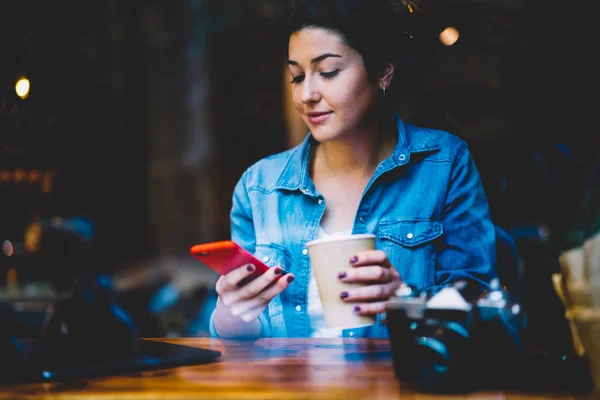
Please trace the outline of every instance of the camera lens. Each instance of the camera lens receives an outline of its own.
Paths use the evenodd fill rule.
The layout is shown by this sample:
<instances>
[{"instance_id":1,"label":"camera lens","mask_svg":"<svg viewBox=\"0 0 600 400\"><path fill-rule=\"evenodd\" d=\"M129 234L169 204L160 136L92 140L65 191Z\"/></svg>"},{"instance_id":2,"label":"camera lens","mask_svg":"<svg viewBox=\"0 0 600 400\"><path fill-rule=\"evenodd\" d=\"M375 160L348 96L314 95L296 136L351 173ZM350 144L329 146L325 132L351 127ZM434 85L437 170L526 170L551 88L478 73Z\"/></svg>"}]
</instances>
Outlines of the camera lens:
<instances>
[{"instance_id":1,"label":"camera lens","mask_svg":"<svg viewBox=\"0 0 600 400\"><path fill-rule=\"evenodd\" d=\"M461 324L451 321L431 321L426 325L424 325L415 340L416 352L418 363L418 380L420 384L432 390L439 389L448 390L453 386L459 385L461 380L458 376L464 369L462 365L466 362L467 351L466 347L469 339L469 331Z\"/></svg>"}]
</instances>

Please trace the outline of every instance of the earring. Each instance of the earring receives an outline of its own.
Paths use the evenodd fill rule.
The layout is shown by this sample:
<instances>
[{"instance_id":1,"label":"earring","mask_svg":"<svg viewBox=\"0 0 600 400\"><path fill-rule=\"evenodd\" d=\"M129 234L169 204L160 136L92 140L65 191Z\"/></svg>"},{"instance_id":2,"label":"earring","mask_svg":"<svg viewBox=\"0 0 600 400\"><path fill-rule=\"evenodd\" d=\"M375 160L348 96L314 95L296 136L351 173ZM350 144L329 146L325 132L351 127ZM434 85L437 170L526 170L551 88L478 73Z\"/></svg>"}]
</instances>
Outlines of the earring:
<instances>
[{"instance_id":1,"label":"earring","mask_svg":"<svg viewBox=\"0 0 600 400\"><path fill-rule=\"evenodd\" d=\"M386 88L383 84L382 87L382 88L384 99L386 98Z\"/></svg>"}]
</instances>

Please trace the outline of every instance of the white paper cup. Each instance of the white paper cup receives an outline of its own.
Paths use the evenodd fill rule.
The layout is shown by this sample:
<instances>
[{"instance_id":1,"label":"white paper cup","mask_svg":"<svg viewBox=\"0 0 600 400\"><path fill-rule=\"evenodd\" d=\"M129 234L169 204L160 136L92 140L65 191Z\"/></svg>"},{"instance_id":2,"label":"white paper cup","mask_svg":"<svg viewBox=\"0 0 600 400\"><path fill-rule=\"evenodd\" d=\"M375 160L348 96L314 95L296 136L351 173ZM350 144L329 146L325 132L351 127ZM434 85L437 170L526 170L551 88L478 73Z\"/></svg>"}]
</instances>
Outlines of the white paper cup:
<instances>
[{"instance_id":1,"label":"white paper cup","mask_svg":"<svg viewBox=\"0 0 600 400\"><path fill-rule=\"evenodd\" d=\"M589 364L591 374L594 384L595 391L600 392L600 309L592 308L581 308L577 307L570 310L568 317L574 321L580 339L584 349L584 353Z\"/></svg>"},{"instance_id":2,"label":"white paper cup","mask_svg":"<svg viewBox=\"0 0 600 400\"><path fill-rule=\"evenodd\" d=\"M577 247L564 252L559 257L559 262L564 280L566 285L574 284L578 284L585 281L584 264L584 252L582 247Z\"/></svg>"},{"instance_id":3,"label":"white paper cup","mask_svg":"<svg viewBox=\"0 0 600 400\"><path fill-rule=\"evenodd\" d=\"M584 269L585 281L592 287L600 288L600 232L585 240L583 247L584 259ZM592 298L595 307L600 307L600 299L596 298Z\"/></svg>"},{"instance_id":4,"label":"white paper cup","mask_svg":"<svg viewBox=\"0 0 600 400\"><path fill-rule=\"evenodd\" d=\"M362 285L358 283L343 283L338 277L339 273L352 269L349 259L360 251L375 249L375 235L369 234L357 234L353 235L334 235L312 241L307 244L312 269L315 276L324 314L325 323L328 328L354 328L374 324L377 319L373 316L360 316L353 311L355 304L344 302L340 297L340 293Z\"/></svg>"}]
</instances>

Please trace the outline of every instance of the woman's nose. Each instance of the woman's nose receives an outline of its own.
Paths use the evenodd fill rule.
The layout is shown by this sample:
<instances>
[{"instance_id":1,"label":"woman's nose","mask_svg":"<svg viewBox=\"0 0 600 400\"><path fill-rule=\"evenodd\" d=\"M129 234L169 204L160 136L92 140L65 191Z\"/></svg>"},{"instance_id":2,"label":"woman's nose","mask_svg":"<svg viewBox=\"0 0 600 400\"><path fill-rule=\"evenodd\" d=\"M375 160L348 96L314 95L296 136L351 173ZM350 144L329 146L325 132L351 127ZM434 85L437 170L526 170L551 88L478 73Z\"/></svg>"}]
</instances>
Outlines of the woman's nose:
<instances>
[{"instance_id":1,"label":"woman's nose","mask_svg":"<svg viewBox=\"0 0 600 400\"><path fill-rule=\"evenodd\" d=\"M318 89L317 82L313 79L307 76L304 80L302 87L301 100L304 103L314 103L320 99L320 94Z\"/></svg>"}]
</instances>

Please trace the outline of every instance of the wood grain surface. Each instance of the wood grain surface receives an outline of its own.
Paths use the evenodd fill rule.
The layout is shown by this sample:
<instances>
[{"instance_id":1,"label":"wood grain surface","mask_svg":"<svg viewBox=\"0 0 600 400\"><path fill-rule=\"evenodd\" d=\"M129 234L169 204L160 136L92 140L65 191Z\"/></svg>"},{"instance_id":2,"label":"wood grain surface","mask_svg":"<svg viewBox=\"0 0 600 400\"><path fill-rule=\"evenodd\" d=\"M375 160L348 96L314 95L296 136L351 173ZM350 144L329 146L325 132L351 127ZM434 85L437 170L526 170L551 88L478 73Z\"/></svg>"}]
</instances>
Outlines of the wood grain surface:
<instances>
[{"instance_id":1,"label":"wood grain surface","mask_svg":"<svg viewBox=\"0 0 600 400\"><path fill-rule=\"evenodd\" d=\"M176 344L217 350L223 353L220 359L213 363L122 375L79 380L67 383L47 383L20 385L5 385L0 387L0 399L38 398L59 399L283 399L413 399L417 400L436 399L504 399L508 400L527 399L557 399L594 398L593 394L582 396L554 393L539 393L482 392L460 395L436 395L420 393L408 384L400 382L395 378L388 340L350 339L261 339L255 342L222 340L205 338L187 338L183 339L151 339Z\"/></svg>"}]
</instances>

